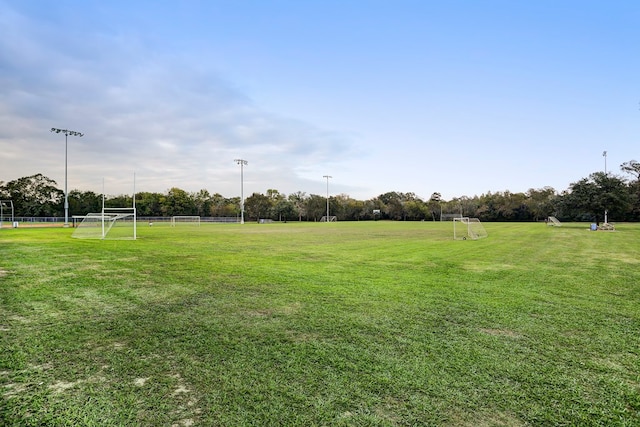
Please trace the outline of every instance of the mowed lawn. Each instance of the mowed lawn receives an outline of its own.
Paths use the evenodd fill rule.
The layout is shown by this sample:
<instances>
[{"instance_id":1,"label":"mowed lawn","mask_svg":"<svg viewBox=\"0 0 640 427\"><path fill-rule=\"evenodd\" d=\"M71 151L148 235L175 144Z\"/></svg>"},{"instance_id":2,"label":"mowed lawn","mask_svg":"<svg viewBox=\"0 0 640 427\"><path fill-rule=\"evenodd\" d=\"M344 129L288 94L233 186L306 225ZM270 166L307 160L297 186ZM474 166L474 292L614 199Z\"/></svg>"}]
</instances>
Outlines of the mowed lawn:
<instances>
[{"instance_id":1,"label":"mowed lawn","mask_svg":"<svg viewBox=\"0 0 640 427\"><path fill-rule=\"evenodd\" d=\"M453 223L379 221L354 223L204 224L197 228L139 224L137 241L72 240L72 229L0 229L0 425L43 426L410 426L640 425L640 224L618 224L616 232L591 232L588 224L564 224L562 228L530 223L484 223L490 237L476 241L453 241Z\"/></svg>"}]
</instances>

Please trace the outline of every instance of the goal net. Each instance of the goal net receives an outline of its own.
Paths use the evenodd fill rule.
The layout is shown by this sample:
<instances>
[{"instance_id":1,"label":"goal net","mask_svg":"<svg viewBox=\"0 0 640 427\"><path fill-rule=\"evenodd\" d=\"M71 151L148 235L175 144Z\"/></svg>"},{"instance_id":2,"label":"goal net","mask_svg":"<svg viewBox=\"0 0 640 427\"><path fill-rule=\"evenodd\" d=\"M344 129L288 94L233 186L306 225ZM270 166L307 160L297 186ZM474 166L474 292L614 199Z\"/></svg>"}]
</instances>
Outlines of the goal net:
<instances>
[{"instance_id":1,"label":"goal net","mask_svg":"<svg viewBox=\"0 0 640 427\"><path fill-rule=\"evenodd\" d=\"M475 240L489 236L488 234L478 218L473 218L463 217L461 218L453 218L454 230L454 240L466 240L468 239Z\"/></svg>"},{"instance_id":2,"label":"goal net","mask_svg":"<svg viewBox=\"0 0 640 427\"><path fill-rule=\"evenodd\" d=\"M187 225L200 226L200 222L201 218L200 216L172 216L171 221L171 226L174 227L178 225Z\"/></svg>"},{"instance_id":3,"label":"goal net","mask_svg":"<svg viewBox=\"0 0 640 427\"><path fill-rule=\"evenodd\" d=\"M85 239L136 240L136 208L106 208L100 213L90 213L84 216L82 220L75 229L72 235L73 238Z\"/></svg>"},{"instance_id":4,"label":"goal net","mask_svg":"<svg viewBox=\"0 0 640 427\"><path fill-rule=\"evenodd\" d=\"M323 216L320 220L320 222L337 222L337 216Z\"/></svg>"},{"instance_id":5,"label":"goal net","mask_svg":"<svg viewBox=\"0 0 640 427\"><path fill-rule=\"evenodd\" d=\"M547 225L552 226L558 226L558 227L562 225L560 221L555 217L553 216L549 216L547 220Z\"/></svg>"}]
</instances>

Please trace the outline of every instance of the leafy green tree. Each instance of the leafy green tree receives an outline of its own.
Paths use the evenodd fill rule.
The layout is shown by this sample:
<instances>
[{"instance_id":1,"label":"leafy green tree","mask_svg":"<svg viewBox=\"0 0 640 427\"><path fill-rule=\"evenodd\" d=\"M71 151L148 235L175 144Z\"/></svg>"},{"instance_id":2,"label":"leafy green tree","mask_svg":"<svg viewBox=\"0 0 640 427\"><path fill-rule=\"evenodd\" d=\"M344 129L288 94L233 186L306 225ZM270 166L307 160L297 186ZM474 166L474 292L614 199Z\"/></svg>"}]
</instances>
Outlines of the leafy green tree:
<instances>
[{"instance_id":1,"label":"leafy green tree","mask_svg":"<svg viewBox=\"0 0 640 427\"><path fill-rule=\"evenodd\" d=\"M212 197L206 189L202 189L197 192L191 195L191 196L195 210L195 215L202 216L207 216L210 212L212 201Z\"/></svg>"},{"instance_id":2,"label":"leafy green tree","mask_svg":"<svg viewBox=\"0 0 640 427\"><path fill-rule=\"evenodd\" d=\"M289 193L288 200L291 201L294 205L298 215L298 220L301 221L303 216L307 216L306 209L306 193L298 191L298 192L290 194Z\"/></svg>"},{"instance_id":3,"label":"leafy green tree","mask_svg":"<svg viewBox=\"0 0 640 427\"><path fill-rule=\"evenodd\" d=\"M326 197L313 194L306 199L306 209L308 219L313 219L313 221L319 221L326 213Z\"/></svg>"},{"instance_id":4,"label":"leafy green tree","mask_svg":"<svg viewBox=\"0 0 640 427\"><path fill-rule=\"evenodd\" d=\"M280 198L275 204L272 208L273 214L272 219L280 221L285 221L293 219L297 217L298 215L297 211L293 202L285 198Z\"/></svg>"},{"instance_id":5,"label":"leafy green tree","mask_svg":"<svg viewBox=\"0 0 640 427\"><path fill-rule=\"evenodd\" d=\"M269 216L271 208L271 200L266 196L260 193L254 192L253 194L245 199L245 212L248 218L252 220L258 220L261 218L265 218Z\"/></svg>"},{"instance_id":6,"label":"leafy green tree","mask_svg":"<svg viewBox=\"0 0 640 427\"><path fill-rule=\"evenodd\" d=\"M187 215L196 215L196 207L193 198L184 190L174 187L169 190L166 196L161 201L161 210L164 216Z\"/></svg>"},{"instance_id":7,"label":"leafy green tree","mask_svg":"<svg viewBox=\"0 0 640 427\"><path fill-rule=\"evenodd\" d=\"M623 163L621 166L622 171L633 176L634 179L630 182L628 186L630 199L629 220L636 221L640 220L640 161L633 160Z\"/></svg>"},{"instance_id":8,"label":"leafy green tree","mask_svg":"<svg viewBox=\"0 0 640 427\"><path fill-rule=\"evenodd\" d=\"M88 213L97 213L102 211L102 195L89 191L82 192L78 190L70 190L68 197L70 215L85 215Z\"/></svg>"},{"instance_id":9,"label":"leafy green tree","mask_svg":"<svg viewBox=\"0 0 640 427\"><path fill-rule=\"evenodd\" d=\"M16 216L55 216L62 215L63 210L64 192L57 188L55 181L40 174L20 178L9 182L4 187L4 192L13 202Z\"/></svg>"},{"instance_id":10,"label":"leafy green tree","mask_svg":"<svg viewBox=\"0 0 640 427\"><path fill-rule=\"evenodd\" d=\"M629 193L623 180L613 175L600 172L596 172L591 174L588 178L584 178L576 182L571 184L569 190L563 194L562 201L565 212L570 213L574 219L581 220L591 220L599 223L604 220L605 211L607 211L610 218L617 216L624 216L629 206L630 200Z\"/></svg>"},{"instance_id":11,"label":"leafy green tree","mask_svg":"<svg viewBox=\"0 0 640 427\"><path fill-rule=\"evenodd\" d=\"M144 192L138 192L136 195L136 208L138 216L161 216L163 215L161 207L162 205L162 201L166 199L166 196L160 193Z\"/></svg>"},{"instance_id":12,"label":"leafy green tree","mask_svg":"<svg viewBox=\"0 0 640 427\"><path fill-rule=\"evenodd\" d=\"M526 203L534 221L536 221L547 218L549 216L557 216L558 214L556 211L557 194L554 188L546 186L541 189L529 189L526 194L527 199Z\"/></svg>"},{"instance_id":13,"label":"leafy green tree","mask_svg":"<svg viewBox=\"0 0 640 427\"><path fill-rule=\"evenodd\" d=\"M624 162L621 166L621 170L626 173L633 175L636 181L640 181L640 162L639 162L635 160L631 160L627 162Z\"/></svg>"}]
</instances>

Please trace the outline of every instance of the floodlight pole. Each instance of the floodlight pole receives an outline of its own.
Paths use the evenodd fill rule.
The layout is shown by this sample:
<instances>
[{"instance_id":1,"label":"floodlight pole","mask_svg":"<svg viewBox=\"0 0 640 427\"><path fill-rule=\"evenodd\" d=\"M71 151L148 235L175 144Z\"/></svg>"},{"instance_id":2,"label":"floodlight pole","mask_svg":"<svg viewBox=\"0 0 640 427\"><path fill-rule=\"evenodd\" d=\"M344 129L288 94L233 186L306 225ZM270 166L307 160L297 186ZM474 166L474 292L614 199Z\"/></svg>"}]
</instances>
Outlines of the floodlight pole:
<instances>
[{"instance_id":1,"label":"floodlight pole","mask_svg":"<svg viewBox=\"0 0 640 427\"><path fill-rule=\"evenodd\" d=\"M65 137L65 190L64 188L65 199L64 203L65 215L64 227L69 227L68 214L69 209L68 198L67 180L68 160L68 135L81 137L85 134L75 131L66 129L51 128L50 132L60 133L64 133Z\"/></svg>"},{"instance_id":2,"label":"floodlight pole","mask_svg":"<svg viewBox=\"0 0 640 427\"><path fill-rule=\"evenodd\" d=\"M326 207L326 221L328 222L330 221L329 216L329 179L333 176L325 175L322 177L326 178L327 182L327 195L326 200L327 198Z\"/></svg>"},{"instance_id":3,"label":"floodlight pole","mask_svg":"<svg viewBox=\"0 0 640 427\"><path fill-rule=\"evenodd\" d=\"M248 161L247 161L243 159L234 159L234 163L235 162L240 165L241 169L241 199L240 203L241 213L241 224L244 224L244 206L243 185L243 167L248 164Z\"/></svg>"},{"instance_id":4,"label":"floodlight pole","mask_svg":"<svg viewBox=\"0 0 640 427\"><path fill-rule=\"evenodd\" d=\"M605 177L607 174L607 151L603 151L604 163L604 169ZM608 214L608 210L606 209L605 208L604 217L604 223L607 224L608 218L607 219Z\"/></svg>"}]
</instances>

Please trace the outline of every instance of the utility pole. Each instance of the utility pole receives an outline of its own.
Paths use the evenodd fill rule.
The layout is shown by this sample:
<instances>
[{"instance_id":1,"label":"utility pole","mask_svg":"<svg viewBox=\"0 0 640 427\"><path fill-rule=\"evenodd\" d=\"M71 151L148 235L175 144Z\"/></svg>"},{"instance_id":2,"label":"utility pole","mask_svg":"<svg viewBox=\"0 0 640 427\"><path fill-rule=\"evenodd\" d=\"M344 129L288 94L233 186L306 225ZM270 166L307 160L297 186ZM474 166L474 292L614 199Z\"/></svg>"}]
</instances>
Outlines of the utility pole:
<instances>
[{"instance_id":1,"label":"utility pole","mask_svg":"<svg viewBox=\"0 0 640 427\"><path fill-rule=\"evenodd\" d=\"M244 224L244 206L243 185L243 169L244 165L248 165L248 161L247 161L243 159L234 159L234 163L235 162L240 165L241 169L241 199L240 203L241 215L241 224Z\"/></svg>"},{"instance_id":2,"label":"utility pole","mask_svg":"<svg viewBox=\"0 0 640 427\"><path fill-rule=\"evenodd\" d=\"M326 194L327 192L326 199L326 221L329 222L329 179L333 176L325 175L322 177L327 179L327 187Z\"/></svg>"},{"instance_id":3,"label":"utility pole","mask_svg":"<svg viewBox=\"0 0 640 427\"><path fill-rule=\"evenodd\" d=\"M79 132L65 129L51 128L51 132L59 133L63 133L65 136L65 178L64 176L65 183L65 187L64 191L65 197L64 203L65 215L64 227L69 227L68 214L69 209L68 198L67 175L68 141L68 135L81 137L85 134Z\"/></svg>"}]
</instances>

